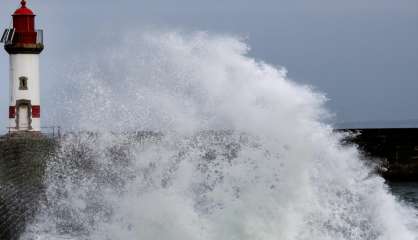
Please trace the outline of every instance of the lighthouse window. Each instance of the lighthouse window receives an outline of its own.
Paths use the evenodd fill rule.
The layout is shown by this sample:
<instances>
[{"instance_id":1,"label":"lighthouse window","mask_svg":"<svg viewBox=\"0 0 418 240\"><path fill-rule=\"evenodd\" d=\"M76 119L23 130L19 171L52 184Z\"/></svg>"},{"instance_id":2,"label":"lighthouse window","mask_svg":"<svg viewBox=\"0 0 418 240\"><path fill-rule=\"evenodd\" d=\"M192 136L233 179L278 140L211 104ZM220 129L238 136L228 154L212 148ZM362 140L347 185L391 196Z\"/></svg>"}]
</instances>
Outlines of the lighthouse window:
<instances>
[{"instance_id":1,"label":"lighthouse window","mask_svg":"<svg viewBox=\"0 0 418 240\"><path fill-rule=\"evenodd\" d=\"M19 90L28 90L28 78L26 77L20 77L19 80Z\"/></svg>"}]
</instances>

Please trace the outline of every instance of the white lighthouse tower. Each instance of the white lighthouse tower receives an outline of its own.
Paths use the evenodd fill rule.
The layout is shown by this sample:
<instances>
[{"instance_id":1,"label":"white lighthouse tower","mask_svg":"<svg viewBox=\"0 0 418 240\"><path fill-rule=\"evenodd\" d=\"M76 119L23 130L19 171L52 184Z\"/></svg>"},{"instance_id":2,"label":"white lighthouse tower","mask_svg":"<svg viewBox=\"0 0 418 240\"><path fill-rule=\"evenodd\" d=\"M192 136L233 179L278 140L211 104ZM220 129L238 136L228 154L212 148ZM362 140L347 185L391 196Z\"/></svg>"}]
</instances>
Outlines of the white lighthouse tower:
<instances>
[{"instance_id":1,"label":"white lighthouse tower","mask_svg":"<svg viewBox=\"0 0 418 240\"><path fill-rule=\"evenodd\" d=\"M10 93L9 118L9 126L10 132L41 132L41 118L39 64L39 56L44 48L43 41L43 31L35 29L35 14L26 5L26 0L21 0L21 7L14 12L13 16L13 27L5 30L1 40L5 45L5 49L10 56L10 81L9 85Z\"/></svg>"}]
</instances>

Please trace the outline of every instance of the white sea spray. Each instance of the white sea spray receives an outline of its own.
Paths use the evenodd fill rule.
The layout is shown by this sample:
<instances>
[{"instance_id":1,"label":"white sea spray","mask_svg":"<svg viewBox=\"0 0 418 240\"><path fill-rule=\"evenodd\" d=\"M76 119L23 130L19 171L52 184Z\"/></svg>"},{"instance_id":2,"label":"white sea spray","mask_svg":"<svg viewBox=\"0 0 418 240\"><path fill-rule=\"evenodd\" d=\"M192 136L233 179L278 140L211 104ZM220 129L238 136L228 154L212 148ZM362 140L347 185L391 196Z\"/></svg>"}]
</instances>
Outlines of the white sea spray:
<instances>
[{"instance_id":1,"label":"white sea spray","mask_svg":"<svg viewBox=\"0 0 418 240\"><path fill-rule=\"evenodd\" d=\"M56 239L83 239L102 240L112 239L165 240L169 239L196 240L309 240L412 240L417 239L416 211L396 201L381 178L373 174L354 146L341 145L342 136L322 121L329 115L324 106L326 98L308 86L296 84L287 78L286 71L248 57L249 47L239 39L230 36L201 33L154 33L130 34L118 46L107 49L92 62L87 60L66 84L67 91L65 109L56 109L64 125L69 129L88 132L67 135L62 141L60 149L48 166L46 202L23 238Z\"/></svg>"}]
</instances>

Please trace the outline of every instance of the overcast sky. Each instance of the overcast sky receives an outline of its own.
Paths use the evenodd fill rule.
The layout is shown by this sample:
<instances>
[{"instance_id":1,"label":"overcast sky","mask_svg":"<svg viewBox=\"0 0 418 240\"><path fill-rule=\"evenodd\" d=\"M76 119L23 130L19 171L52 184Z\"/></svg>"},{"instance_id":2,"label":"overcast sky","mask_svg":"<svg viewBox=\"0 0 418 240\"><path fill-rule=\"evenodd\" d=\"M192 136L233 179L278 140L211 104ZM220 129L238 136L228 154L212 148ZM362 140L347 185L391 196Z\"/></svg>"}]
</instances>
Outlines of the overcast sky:
<instances>
[{"instance_id":1,"label":"overcast sky","mask_svg":"<svg viewBox=\"0 0 418 240\"><path fill-rule=\"evenodd\" d=\"M298 82L313 85L319 90L326 93L330 100L328 106L336 115L339 122L382 120L401 120L418 119L418 0L249 0L177 0L173 1L155 0L144 1L116 0L29 0L29 5L37 14L37 28L44 28L46 49L42 55L41 71L42 77L42 97L44 101L53 90L50 86L57 86L57 82L65 80L59 77L71 60L71 56L79 56L94 51L85 46L91 46L91 39L95 39L107 32L121 32L139 28L161 28L191 30L205 30L210 32L227 33L247 37L252 49L250 55L274 65L284 66L288 69L290 78ZM0 56L0 126L6 126L8 114L8 55L4 52ZM11 19L10 15L18 6L18 0L8 0L3 2L0 11L0 20L4 28L9 26ZM43 108L44 117L50 110Z\"/></svg>"}]
</instances>

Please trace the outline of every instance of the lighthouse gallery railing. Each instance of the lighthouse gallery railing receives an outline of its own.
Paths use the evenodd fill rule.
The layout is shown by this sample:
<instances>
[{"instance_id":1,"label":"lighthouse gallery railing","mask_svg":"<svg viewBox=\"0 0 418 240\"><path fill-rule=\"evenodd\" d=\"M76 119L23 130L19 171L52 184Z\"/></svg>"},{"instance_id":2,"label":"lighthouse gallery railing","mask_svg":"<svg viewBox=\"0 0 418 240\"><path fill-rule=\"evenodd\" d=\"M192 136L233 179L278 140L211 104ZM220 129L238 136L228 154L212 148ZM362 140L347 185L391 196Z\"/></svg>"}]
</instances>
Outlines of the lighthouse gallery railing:
<instances>
[{"instance_id":1,"label":"lighthouse gallery railing","mask_svg":"<svg viewBox=\"0 0 418 240\"><path fill-rule=\"evenodd\" d=\"M14 28L10 28L5 30L1 38L0 43L5 43L3 44L8 45L13 44L14 39L16 34L16 32ZM37 29L36 32L36 44L43 44L43 30L41 29Z\"/></svg>"}]
</instances>

